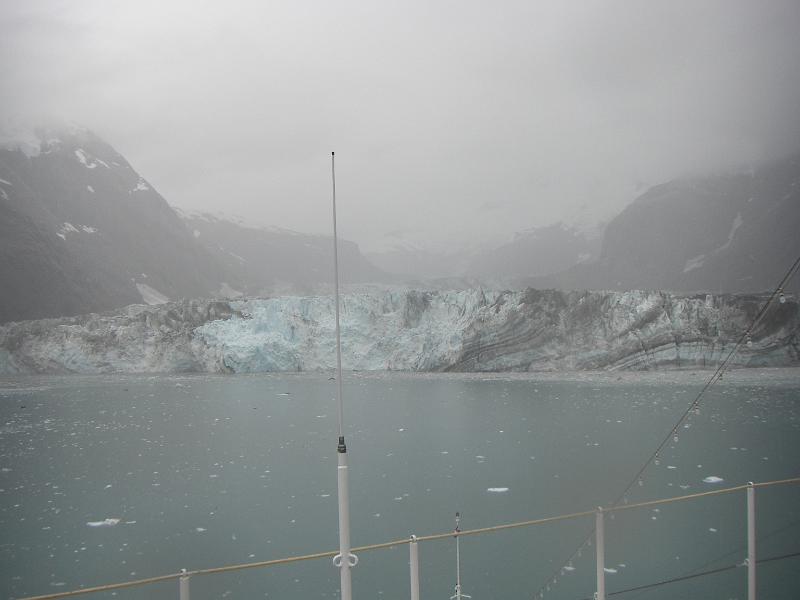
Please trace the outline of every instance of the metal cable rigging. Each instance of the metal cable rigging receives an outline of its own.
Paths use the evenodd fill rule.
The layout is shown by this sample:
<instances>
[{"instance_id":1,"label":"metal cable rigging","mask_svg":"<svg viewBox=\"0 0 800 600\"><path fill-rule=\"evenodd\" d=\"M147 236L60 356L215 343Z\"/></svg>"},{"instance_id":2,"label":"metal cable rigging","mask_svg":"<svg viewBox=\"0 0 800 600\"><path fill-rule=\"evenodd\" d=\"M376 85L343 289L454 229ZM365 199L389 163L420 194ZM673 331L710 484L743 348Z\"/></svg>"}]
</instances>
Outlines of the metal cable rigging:
<instances>
[{"instance_id":1,"label":"metal cable rigging","mask_svg":"<svg viewBox=\"0 0 800 600\"><path fill-rule=\"evenodd\" d=\"M720 364L688 407L681 415L655 450L644 463L623 491L611 505L612 509L618 507L626 498L635 485L641 484L643 474L652 463L657 460L663 450L671 440L677 443L679 429L690 416L698 411L701 399L712 386L721 379L730 362L742 345L751 341L752 333L761 322L777 297L782 305L785 301L784 290L787 284L800 268L800 257L798 257L791 266L748 326L740 336L734 346ZM534 598L543 598L545 592L549 590L550 585L555 582L566 566L579 556L584 548L590 546L596 528L592 527L582 542L566 561L562 562L560 566L534 594Z\"/></svg>"}]
</instances>

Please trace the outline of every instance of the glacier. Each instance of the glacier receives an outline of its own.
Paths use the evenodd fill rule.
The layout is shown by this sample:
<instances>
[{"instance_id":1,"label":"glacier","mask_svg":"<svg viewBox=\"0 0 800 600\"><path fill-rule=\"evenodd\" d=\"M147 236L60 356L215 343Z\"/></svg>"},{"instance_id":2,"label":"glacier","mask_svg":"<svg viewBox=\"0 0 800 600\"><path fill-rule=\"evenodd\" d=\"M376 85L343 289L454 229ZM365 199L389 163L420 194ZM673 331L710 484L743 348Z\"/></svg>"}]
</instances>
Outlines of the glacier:
<instances>
[{"instance_id":1,"label":"glacier","mask_svg":"<svg viewBox=\"0 0 800 600\"><path fill-rule=\"evenodd\" d=\"M341 322L343 367L349 370L458 371L465 372L676 369L716 367L739 340L767 297L755 295L678 295L660 291L598 291L566 292L550 290L494 291L490 290L426 291L387 289L342 295ZM132 305L118 311L74 317L0 324L0 374L65 373L180 373L187 372L230 373L329 370L335 366L334 301L332 296L288 296L268 298L242 298L230 301L186 300L150 306ZM752 334L750 345L743 345L732 360L732 366L797 366L800 362L800 312L794 298L771 307Z\"/></svg>"}]
</instances>

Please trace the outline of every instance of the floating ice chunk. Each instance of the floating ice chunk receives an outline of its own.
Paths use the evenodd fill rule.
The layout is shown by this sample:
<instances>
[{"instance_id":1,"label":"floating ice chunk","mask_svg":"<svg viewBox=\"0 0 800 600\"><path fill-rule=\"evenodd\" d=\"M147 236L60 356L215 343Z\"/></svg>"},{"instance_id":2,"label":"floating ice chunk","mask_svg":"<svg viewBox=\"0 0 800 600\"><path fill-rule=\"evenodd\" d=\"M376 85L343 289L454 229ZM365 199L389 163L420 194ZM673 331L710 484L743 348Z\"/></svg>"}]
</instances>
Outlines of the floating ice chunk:
<instances>
[{"instance_id":1,"label":"floating ice chunk","mask_svg":"<svg viewBox=\"0 0 800 600\"><path fill-rule=\"evenodd\" d=\"M97 521L87 522L87 526L92 527L111 527L115 526L120 523L121 520L118 518L107 518L101 521Z\"/></svg>"},{"instance_id":2,"label":"floating ice chunk","mask_svg":"<svg viewBox=\"0 0 800 600\"><path fill-rule=\"evenodd\" d=\"M720 477L716 476L708 476L703 479L704 484L705 483L720 483L724 481L724 479Z\"/></svg>"},{"instance_id":3,"label":"floating ice chunk","mask_svg":"<svg viewBox=\"0 0 800 600\"><path fill-rule=\"evenodd\" d=\"M489 487L491 488L487 488L487 492L494 493L504 493L509 491L509 487Z\"/></svg>"}]
</instances>

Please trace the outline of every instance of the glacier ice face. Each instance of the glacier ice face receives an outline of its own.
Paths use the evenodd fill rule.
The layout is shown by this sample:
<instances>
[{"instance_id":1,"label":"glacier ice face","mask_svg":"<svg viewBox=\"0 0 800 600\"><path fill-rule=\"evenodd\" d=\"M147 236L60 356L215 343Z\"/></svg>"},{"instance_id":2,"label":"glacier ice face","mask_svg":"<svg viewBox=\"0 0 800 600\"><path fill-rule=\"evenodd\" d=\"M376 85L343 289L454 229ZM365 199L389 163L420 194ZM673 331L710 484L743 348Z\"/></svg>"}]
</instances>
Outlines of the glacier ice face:
<instances>
[{"instance_id":1,"label":"glacier ice face","mask_svg":"<svg viewBox=\"0 0 800 600\"><path fill-rule=\"evenodd\" d=\"M386 291L378 294L353 294L342 297L341 321L343 368L360 370L442 370L457 361L470 328L476 320L501 322L508 309L495 305L500 293L464 291L443 293ZM334 299L329 296L287 297L238 301L230 305L245 314L250 318L207 323L195 332L208 346L217 349L222 363L234 372L317 370L333 368L335 357Z\"/></svg>"},{"instance_id":2,"label":"glacier ice face","mask_svg":"<svg viewBox=\"0 0 800 600\"><path fill-rule=\"evenodd\" d=\"M462 371L536 371L715 367L731 350L765 299L757 296L679 296L653 291L603 292L493 291L472 290L443 292L386 290L343 295L341 321L343 368L359 370ZM116 313L0 325L0 373L85 372L248 372L326 370L335 366L334 300L331 296L287 297L240 299L228 302L204 300L173 302L158 306L131 306ZM798 337L800 322L797 302L791 301L772 308L753 335L753 346L741 348L732 361L735 366L788 366L800 364Z\"/></svg>"}]
</instances>

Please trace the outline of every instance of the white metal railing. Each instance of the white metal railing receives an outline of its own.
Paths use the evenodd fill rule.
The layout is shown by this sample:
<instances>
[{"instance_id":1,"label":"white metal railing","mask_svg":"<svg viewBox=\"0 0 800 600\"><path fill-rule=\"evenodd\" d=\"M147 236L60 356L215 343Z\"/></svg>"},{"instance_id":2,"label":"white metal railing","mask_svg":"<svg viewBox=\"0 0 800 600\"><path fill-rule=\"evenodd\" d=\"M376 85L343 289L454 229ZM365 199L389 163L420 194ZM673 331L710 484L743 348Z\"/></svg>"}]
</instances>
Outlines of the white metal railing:
<instances>
[{"instance_id":1,"label":"white metal railing","mask_svg":"<svg viewBox=\"0 0 800 600\"><path fill-rule=\"evenodd\" d=\"M606 600L604 563L605 541L604 519L606 514L622 511L745 491L747 496L747 555L745 560L748 574L748 600L756 600L756 529L755 492L757 488L790 484L800 484L800 477L743 485L681 496L621 505L518 522L475 529L420 536L413 535L407 538L353 548L351 552L366 552L409 544L410 584L410 600L419 600L419 561L418 544L447 538L476 535L594 516L595 521L596 571L596 600ZM169 580L178 580L178 600L190 600L190 579L195 577L318 559L335 557L337 550L251 563L240 564L189 571L184 569L177 573L44 595L26 597L19 600L55 600L75 596L141 586Z\"/></svg>"}]
</instances>

